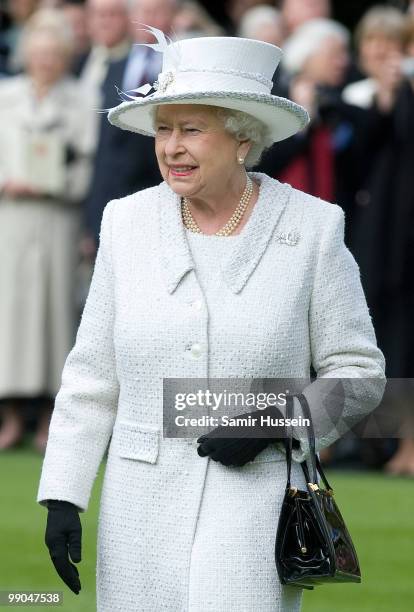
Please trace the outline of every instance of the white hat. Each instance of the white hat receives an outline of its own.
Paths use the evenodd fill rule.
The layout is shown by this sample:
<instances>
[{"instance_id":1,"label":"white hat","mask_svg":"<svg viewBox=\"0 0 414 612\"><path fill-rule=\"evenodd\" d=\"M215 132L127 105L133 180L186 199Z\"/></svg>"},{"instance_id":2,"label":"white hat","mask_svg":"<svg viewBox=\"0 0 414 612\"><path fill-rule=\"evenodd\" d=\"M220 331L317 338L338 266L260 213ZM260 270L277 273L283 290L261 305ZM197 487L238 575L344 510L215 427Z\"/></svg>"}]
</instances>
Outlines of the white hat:
<instances>
[{"instance_id":1,"label":"white hat","mask_svg":"<svg viewBox=\"0 0 414 612\"><path fill-rule=\"evenodd\" d=\"M310 119L306 110L288 99L271 95L272 77L281 59L282 51L277 47L268 43L249 39L230 37L201 37L182 40L169 44L161 31L148 26L159 42L148 46L163 53L163 63L162 70L152 87L148 84L134 91L143 97L134 97L125 93L121 94L130 99L109 110L109 122L120 128L150 136L154 136L151 108L161 104L197 104L210 105L242 111L260 120L268 127L270 139L274 142L287 138L305 127Z\"/></svg>"}]
</instances>

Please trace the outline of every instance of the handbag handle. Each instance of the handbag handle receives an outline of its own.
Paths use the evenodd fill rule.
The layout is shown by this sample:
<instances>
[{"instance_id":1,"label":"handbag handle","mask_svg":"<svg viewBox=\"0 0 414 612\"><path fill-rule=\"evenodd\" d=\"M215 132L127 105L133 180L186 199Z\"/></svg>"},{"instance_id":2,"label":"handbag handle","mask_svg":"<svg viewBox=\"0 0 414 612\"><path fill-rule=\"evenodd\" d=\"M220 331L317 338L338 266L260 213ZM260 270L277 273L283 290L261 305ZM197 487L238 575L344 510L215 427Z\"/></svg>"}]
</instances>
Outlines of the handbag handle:
<instances>
[{"instance_id":1,"label":"handbag handle","mask_svg":"<svg viewBox=\"0 0 414 612\"><path fill-rule=\"evenodd\" d=\"M306 461L301 462L301 466L306 478L307 482L311 483L318 484L318 472L322 478L326 489L332 491L323 469L316 451L315 442L315 435L310 407L305 396L301 393L295 396L287 395L286 416L289 420L293 418L293 409L294 397L298 398L305 418L309 419L309 425L306 429L310 451L310 458L312 466L312 479L311 481ZM291 474L292 456L293 438L292 425L290 425L290 434L287 439L286 449L287 465L287 485L290 489L291 483Z\"/></svg>"}]
</instances>

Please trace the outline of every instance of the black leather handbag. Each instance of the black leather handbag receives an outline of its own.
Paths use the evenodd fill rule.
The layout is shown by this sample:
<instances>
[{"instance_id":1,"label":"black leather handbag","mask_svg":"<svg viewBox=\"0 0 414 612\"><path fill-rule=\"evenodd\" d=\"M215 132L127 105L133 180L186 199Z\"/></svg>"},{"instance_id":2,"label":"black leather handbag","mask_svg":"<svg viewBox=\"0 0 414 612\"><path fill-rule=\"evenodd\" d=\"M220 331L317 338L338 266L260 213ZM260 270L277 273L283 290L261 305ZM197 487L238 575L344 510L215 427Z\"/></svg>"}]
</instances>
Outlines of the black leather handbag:
<instances>
[{"instance_id":1,"label":"black leather handbag","mask_svg":"<svg viewBox=\"0 0 414 612\"><path fill-rule=\"evenodd\" d=\"M285 585L291 585L307 589L312 589L319 584L335 582L361 582L361 575L357 555L350 535L333 496L333 491L327 480L315 450L315 437L309 405L304 395L298 394L304 417L310 421L310 427L306 427L309 441L312 472L310 476L306 461L301 463L307 485L307 490L301 490L291 486L292 442L292 432L286 439L287 475L287 483L278 525L275 548L275 559L280 582ZM293 418L293 396L287 396L286 417ZM318 472L321 477L325 488L321 488L318 482Z\"/></svg>"}]
</instances>

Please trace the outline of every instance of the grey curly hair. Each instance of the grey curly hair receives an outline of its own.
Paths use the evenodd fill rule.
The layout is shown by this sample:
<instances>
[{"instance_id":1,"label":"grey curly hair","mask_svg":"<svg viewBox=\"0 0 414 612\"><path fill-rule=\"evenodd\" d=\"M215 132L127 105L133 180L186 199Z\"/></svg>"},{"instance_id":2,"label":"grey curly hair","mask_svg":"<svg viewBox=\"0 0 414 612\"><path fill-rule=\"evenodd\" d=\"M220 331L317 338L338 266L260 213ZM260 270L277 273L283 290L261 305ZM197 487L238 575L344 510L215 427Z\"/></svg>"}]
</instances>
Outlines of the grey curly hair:
<instances>
[{"instance_id":1,"label":"grey curly hair","mask_svg":"<svg viewBox=\"0 0 414 612\"><path fill-rule=\"evenodd\" d=\"M242 111L235 110L228 108L211 106L216 112L217 117L222 121L224 129L236 138L240 142L247 140L251 141L251 146L245 160L245 165L248 169L254 167L260 160L264 151L272 145L273 141L270 136L268 127L260 120ZM151 112L154 125L155 123L157 107L152 107Z\"/></svg>"},{"instance_id":2,"label":"grey curly hair","mask_svg":"<svg viewBox=\"0 0 414 612\"><path fill-rule=\"evenodd\" d=\"M223 121L224 129L234 136L240 142L246 140L251 141L251 146L245 160L245 164L246 168L252 168L259 162L265 150L271 146L273 142L269 135L269 131L266 125L258 119L242 111L219 107L217 110L217 116Z\"/></svg>"}]
</instances>

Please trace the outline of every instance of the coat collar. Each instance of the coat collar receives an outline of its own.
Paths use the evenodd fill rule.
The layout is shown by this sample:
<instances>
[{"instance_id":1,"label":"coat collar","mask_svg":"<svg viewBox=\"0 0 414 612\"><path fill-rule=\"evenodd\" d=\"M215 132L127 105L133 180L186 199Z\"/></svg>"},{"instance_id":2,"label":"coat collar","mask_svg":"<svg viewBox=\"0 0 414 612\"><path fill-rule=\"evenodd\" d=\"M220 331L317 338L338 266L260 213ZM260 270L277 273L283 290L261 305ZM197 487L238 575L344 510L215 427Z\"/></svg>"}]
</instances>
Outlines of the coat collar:
<instances>
[{"instance_id":1,"label":"coat collar","mask_svg":"<svg viewBox=\"0 0 414 612\"><path fill-rule=\"evenodd\" d=\"M241 235L227 264L222 271L225 282L234 293L240 292L255 269L264 253L288 200L291 189L289 185L282 184L262 173L248 173L253 178L260 182L259 197L247 223L244 227ZM164 181L160 186L159 211L159 220L163 270L165 275L168 291L173 293L184 276L195 267L187 240L186 233L181 217L180 199Z\"/></svg>"}]
</instances>

